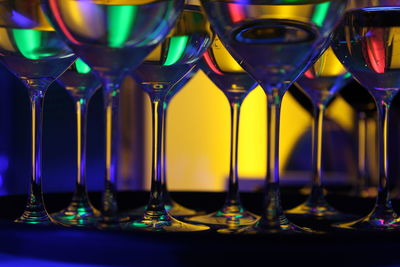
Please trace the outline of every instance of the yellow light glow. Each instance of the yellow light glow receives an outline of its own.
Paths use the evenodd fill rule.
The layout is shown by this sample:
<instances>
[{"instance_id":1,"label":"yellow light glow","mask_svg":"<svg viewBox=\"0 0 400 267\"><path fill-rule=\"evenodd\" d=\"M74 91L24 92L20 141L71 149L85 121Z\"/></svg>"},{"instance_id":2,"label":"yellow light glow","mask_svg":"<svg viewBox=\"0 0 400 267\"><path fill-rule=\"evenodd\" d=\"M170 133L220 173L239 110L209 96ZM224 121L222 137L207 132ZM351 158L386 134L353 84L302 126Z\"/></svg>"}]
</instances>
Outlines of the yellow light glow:
<instances>
[{"instance_id":1,"label":"yellow light glow","mask_svg":"<svg viewBox=\"0 0 400 267\"><path fill-rule=\"evenodd\" d=\"M22 29L33 29L45 31L52 31L53 29L51 25L48 21L40 5L40 0L29 0L29 5L26 5L26 0L15 0L13 1L0 1L0 26L2 27Z\"/></svg>"},{"instance_id":2,"label":"yellow light glow","mask_svg":"<svg viewBox=\"0 0 400 267\"><path fill-rule=\"evenodd\" d=\"M59 10L62 10L63 14L63 19L65 20L65 24L74 29L74 33L84 36L88 38L99 39L106 36L105 30L108 28L104 26L105 20L102 18L103 14L100 7L93 6L93 2L89 1L58 1L57 4L59 6Z\"/></svg>"},{"instance_id":3,"label":"yellow light glow","mask_svg":"<svg viewBox=\"0 0 400 267\"><path fill-rule=\"evenodd\" d=\"M345 74L347 71L341 63L337 58L333 51L331 47L329 47L318 60L313 66L310 70L313 72L316 77L320 77L339 76Z\"/></svg>"},{"instance_id":4,"label":"yellow light glow","mask_svg":"<svg viewBox=\"0 0 400 267\"><path fill-rule=\"evenodd\" d=\"M159 2L162 0L95 0L91 2L93 3L107 5L140 5L149 4L157 2Z\"/></svg>"},{"instance_id":5,"label":"yellow light glow","mask_svg":"<svg viewBox=\"0 0 400 267\"><path fill-rule=\"evenodd\" d=\"M338 96L333 101L329 106L327 111L327 115L332 119L336 121L343 129L349 132L353 131L354 123L354 109L342 98Z\"/></svg>"},{"instance_id":6,"label":"yellow light glow","mask_svg":"<svg viewBox=\"0 0 400 267\"><path fill-rule=\"evenodd\" d=\"M54 31L53 27L51 25L45 15L42 9L40 8L38 12L38 19L36 20L38 24L34 29L36 30L49 31Z\"/></svg>"},{"instance_id":7,"label":"yellow light glow","mask_svg":"<svg viewBox=\"0 0 400 267\"><path fill-rule=\"evenodd\" d=\"M391 56L392 54L390 65L390 69L399 69L400 67L400 27L391 27L390 30L389 34L390 34L389 40L391 40L391 51L392 49Z\"/></svg>"},{"instance_id":8,"label":"yellow light glow","mask_svg":"<svg viewBox=\"0 0 400 267\"><path fill-rule=\"evenodd\" d=\"M261 5L258 9L254 10L255 13L253 15L261 18L268 19L289 19L295 21L309 22L314 10L314 5L304 5L300 7L297 5L287 5L263 6Z\"/></svg>"},{"instance_id":9,"label":"yellow light glow","mask_svg":"<svg viewBox=\"0 0 400 267\"><path fill-rule=\"evenodd\" d=\"M162 47L163 46L159 45L147 56L145 61L157 61L157 62L161 60L162 58L161 59L162 53Z\"/></svg>"},{"instance_id":10,"label":"yellow light glow","mask_svg":"<svg viewBox=\"0 0 400 267\"><path fill-rule=\"evenodd\" d=\"M227 50L220 40L218 36L215 36L214 40L211 47L212 49L213 55L219 69L224 72L242 72L244 71L241 66L237 63Z\"/></svg>"},{"instance_id":11,"label":"yellow light glow","mask_svg":"<svg viewBox=\"0 0 400 267\"><path fill-rule=\"evenodd\" d=\"M3 50L8 51L12 51L17 52L17 50L12 42L9 37L8 33L8 29L2 28L0 28L0 37L1 35L0 42L0 46Z\"/></svg>"},{"instance_id":12,"label":"yellow light glow","mask_svg":"<svg viewBox=\"0 0 400 267\"><path fill-rule=\"evenodd\" d=\"M257 87L247 96L242 105L241 112L241 116L239 134L239 153L238 157L239 165L239 177L244 178L263 178L266 172L266 99L264 91L261 87Z\"/></svg>"},{"instance_id":13,"label":"yellow light glow","mask_svg":"<svg viewBox=\"0 0 400 267\"><path fill-rule=\"evenodd\" d=\"M229 171L229 129L230 125L229 112L229 105L224 94L211 82L203 72L198 72L188 84L171 101L168 112L167 145L167 178L171 188L175 190L188 190L188 188L197 188L199 190L208 190L212 191L224 188L225 179Z\"/></svg>"}]
</instances>

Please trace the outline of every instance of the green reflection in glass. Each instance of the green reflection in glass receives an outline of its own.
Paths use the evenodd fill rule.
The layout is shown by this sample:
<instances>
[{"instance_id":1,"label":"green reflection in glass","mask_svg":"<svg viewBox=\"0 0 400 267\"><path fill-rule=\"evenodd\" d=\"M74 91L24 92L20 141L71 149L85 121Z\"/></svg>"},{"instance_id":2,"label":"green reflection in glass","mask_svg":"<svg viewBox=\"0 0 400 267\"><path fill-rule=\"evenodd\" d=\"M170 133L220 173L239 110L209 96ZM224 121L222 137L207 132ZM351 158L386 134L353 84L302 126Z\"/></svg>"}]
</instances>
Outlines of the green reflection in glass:
<instances>
[{"instance_id":1,"label":"green reflection in glass","mask_svg":"<svg viewBox=\"0 0 400 267\"><path fill-rule=\"evenodd\" d=\"M274 0L274 4L286 5L289 4L293 5L302 4L312 4L324 2L329 0ZM243 0L243 2L246 2L246 0Z\"/></svg>"},{"instance_id":2,"label":"green reflection in glass","mask_svg":"<svg viewBox=\"0 0 400 267\"><path fill-rule=\"evenodd\" d=\"M90 72L91 70L91 69L84 61L79 58L75 61L75 63L76 69L78 73L82 74L86 74Z\"/></svg>"},{"instance_id":3,"label":"green reflection in glass","mask_svg":"<svg viewBox=\"0 0 400 267\"><path fill-rule=\"evenodd\" d=\"M346 79L351 77L352 76L351 73L347 72L348 73L344 74L344 78Z\"/></svg>"},{"instance_id":4,"label":"green reflection in glass","mask_svg":"<svg viewBox=\"0 0 400 267\"><path fill-rule=\"evenodd\" d=\"M137 10L137 6L131 5L116 5L114 6L109 6L109 28L108 26L109 33L108 40L110 47L117 48L121 48L125 43L131 34L132 32L132 26L136 17Z\"/></svg>"},{"instance_id":5,"label":"green reflection in glass","mask_svg":"<svg viewBox=\"0 0 400 267\"><path fill-rule=\"evenodd\" d=\"M165 61L164 66L169 66L175 64L182 56L186 48L188 41L189 37L185 35L186 36L172 36L170 40L168 53Z\"/></svg>"},{"instance_id":6,"label":"green reflection in glass","mask_svg":"<svg viewBox=\"0 0 400 267\"><path fill-rule=\"evenodd\" d=\"M25 221L25 223L36 225L34 224L39 224L42 222L40 221Z\"/></svg>"},{"instance_id":7,"label":"green reflection in glass","mask_svg":"<svg viewBox=\"0 0 400 267\"><path fill-rule=\"evenodd\" d=\"M137 227L142 228L147 226L147 224L146 223L138 222L134 222L131 224L135 227Z\"/></svg>"},{"instance_id":8,"label":"green reflection in glass","mask_svg":"<svg viewBox=\"0 0 400 267\"><path fill-rule=\"evenodd\" d=\"M315 9L315 13L313 14L312 21L318 26L322 26L328 13L331 2L326 2L324 3L323 3L316 5Z\"/></svg>"},{"instance_id":9,"label":"green reflection in glass","mask_svg":"<svg viewBox=\"0 0 400 267\"><path fill-rule=\"evenodd\" d=\"M46 56L38 52L41 46L41 33L42 32L29 29L14 29L13 28L12 33L14 37L15 43L18 49L22 55L28 59L35 60L42 58L40 57Z\"/></svg>"}]
</instances>

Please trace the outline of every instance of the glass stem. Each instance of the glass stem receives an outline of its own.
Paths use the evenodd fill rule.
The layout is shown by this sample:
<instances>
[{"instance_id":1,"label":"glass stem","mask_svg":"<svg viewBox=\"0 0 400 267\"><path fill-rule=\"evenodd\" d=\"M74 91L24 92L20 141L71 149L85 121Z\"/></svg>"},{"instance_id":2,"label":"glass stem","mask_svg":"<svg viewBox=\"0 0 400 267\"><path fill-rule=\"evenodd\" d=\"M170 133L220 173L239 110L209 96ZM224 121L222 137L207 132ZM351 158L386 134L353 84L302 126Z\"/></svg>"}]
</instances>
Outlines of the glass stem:
<instances>
[{"instance_id":1,"label":"glass stem","mask_svg":"<svg viewBox=\"0 0 400 267\"><path fill-rule=\"evenodd\" d=\"M73 197L73 202L81 203L85 202L89 202L87 194L86 179L86 124L87 108L87 104L85 99L80 99L75 102L77 125L77 175L76 186L75 191Z\"/></svg>"},{"instance_id":2,"label":"glass stem","mask_svg":"<svg viewBox=\"0 0 400 267\"><path fill-rule=\"evenodd\" d=\"M392 205L389 197L388 174L388 134L389 114L390 102L385 101L377 101L378 117L378 145L379 167L378 195L377 198L376 207L384 209L392 209Z\"/></svg>"},{"instance_id":3,"label":"glass stem","mask_svg":"<svg viewBox=\"0 0 400 267\"><path fill-rule=\"evenodd\" d=\"M32 123L31 136L32 134L32 150L31 161L32 175L30 183L30 189L27 206L23 217L32 217L32 218L41 213L45 216L47 216L47 214L44 203L42 191L42 131L43 107L45 91L41 86L32 83L30 86L30 95Z\"/></svg>"},{"instance_id":4,"label":"glass stem","mask_svg":"<svg viewBox=\"0 0 400 267\"><path fill-rule=\"evenodd\" d=\"M119 116L118 112L120 95L119 94L119 86L108 82L104 91L105 124L106 128L105 141L106 149L105 190L103 198L103 215L106 217L112 217L117 216L118 209L116 195L118 168L119 124L118 118Z\"/></svg>"},{"instance_id":5,"label":"glass stem","mask_svg":"<svg viewBox=\"0 0 400 267\"><path fill-rule=\"evenodd\" d=\"M369 184L367 172L367 156L366 152L367 144L367 117L365 112L359 111L357 114L357 122L358 127L357 132L357 153L358 165L357 176L358 180L357 183L357 187L358 193L361 193L363 189L365 189Z\"/></svg>"},{"instance_id":6,"label":"glass stem","mask_svg":"<svg viewBox=\"0 0 400 267\"><path fill-rule=\"evenodd\" d=\"M279 184L279 128L281 101L278 90L273 90L272 94L268 94L267 99L267 133L268 137L267 144L267 184Z\"/></svg>"},{"instance_id":7,"label":"glass stem","mask_svg":"<svg viewBox=\"0 0 400 267\"><path fill-rule=\"evenodd\" d=\"M162 172L162 181L164 204L167 205L173 205L172 200L169 194L168 188L167 185L167 166L166 162L167 158L166 156L167 136L166 138L167 132L167 116L168 102L167 100L163 100L160 104L161 105L163 110L162 115L163 116L162 121L163 124L161 128L162 134L162 168L161 166Z\"/></svg>"},{"instance_id":8,"label":"glass stem","mask_svg":"<svg viewBox=\"0 0 400 267\"><path fill-rule=\"evenodd\" d=\"M150 197L149 202L147 206L147 212L163 212L165 211L163 195L164 194L163 187L163 182L162 178L163 166L162 167L163 162L162 158L163 152L163 143L162 145L163 137L163 130L164 122L163 124L164 114L163 101L160 100L160 98L155 98L151 100L152 116L152 165L151 182Z\"/></svg>"},{"instance_id":9,"label":"glass stem","mask_svg":"<svg viewBox=\"0 0 400 267\"><path fill-rule=\"evenodd\" d=\"M231 142L230 159L230 163L229 182L227 195L225 203L226 206L240 206L239 185L238 172L238 142L240 113L241 103L236 101L230 102L231 118Z\"/></svg>"},{"instance_id":10,"label":"glass stem","mask_svg":"<svg viewBox=\"0 0 400 267\"><path fill-rule=\"evenodd\" d=\"M280 200L279 177L279 134L280 122L281 96L278 88L273 88L267 92L267 164L266 183L265 188L264 207L261 218L258 224L259 226L269 228L276 228L280 225L283 212Z\"/></svg>"},{"instance_id":11,"label":"glass stem","mask_svg":"<svg viewBox=\"0 0 400 267\"><path fill-rule=\"evenodd\" d=\"M308 202L312 204L316 204L320 203L324 201L324 197L323 188L321 180L322 172L322 145L323 127L323 123L325 108L324 104L317 104L314 108L313 128L312 137L312 187Z\"/></svg>"}]
</instances>

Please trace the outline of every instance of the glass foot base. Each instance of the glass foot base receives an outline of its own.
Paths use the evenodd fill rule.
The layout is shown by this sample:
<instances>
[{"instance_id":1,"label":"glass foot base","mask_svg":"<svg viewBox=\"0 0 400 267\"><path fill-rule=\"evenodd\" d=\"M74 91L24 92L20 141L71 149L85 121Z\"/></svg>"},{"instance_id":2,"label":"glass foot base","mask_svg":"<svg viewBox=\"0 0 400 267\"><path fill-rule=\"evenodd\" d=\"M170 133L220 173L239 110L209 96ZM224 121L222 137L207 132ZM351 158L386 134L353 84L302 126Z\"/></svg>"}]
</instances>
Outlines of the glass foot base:
<instances>
[{"instance_id":1,"label":"glass foot base","mask_svg":"<svg viewBox=\"0 0 400 267\"><path fill-rule=\"evenodd\" d=\"M206 214L205 213L204 211L198 211L191 209L185 207L181 205L174 201L172 201L171 205L166 204L165 207L166 211L174 217L183 217ZM127 212L125 215L134 219L138 219L143 216L144 213L146 212L147 206L143 206L136 209Z\"/></svg>"},{"instance_id":2,"label":"glass foot base","mask_svg":"<svg viewBox=\"0 0 400 267\"><path fill-rule=\"evenodd\" d=\"M99 217L96 224L96 227L100 229L107 229L114 230L121 229L123 225L130 221L130 219L128 216L124 215L106 216L103 215Z\"/></svg>"},{"instance_id":3,"label":"glass foot base","mask_svg":"<svg viewBox=\"0 0 400 267\"><path fill-rule=\"evenodd\" d=\"M397 215L393 210L389 209L384 211L375 210L371 213L365 217L358 220L346 223L334 224L333 227L340 229L348 230L369 231L400 231L400 219Z\"/></svg>"},{"instance_id":4,"label":"glass foot base","mask_svg":"<svg viewBox=\"0 0 400 267\"><path fill-rule=\"evenodd\" d=\"M294 217L296 216L306 218L311 218L319 220L327 220L338 221L349 220L354 219L354 216L344 213L338 211L327 203L318 203L314 204L306 202L292 209L285 211L288 216Z\"/></svg>"},{"instance_id":5,"label":"glass foot base","mask_svg":"<svg viewBox=\"0 0 400 267\"><path fill-rule=\"evenodd\" d=\"M202 215L206 213L203 211L198 211L191 209L185 207L174 201L172 201L170 206L167 203L166 208L167 212L173 216L178 217L192 216L197 215Z\"/></svg>"},{"instance_id":6,"label":"glass foot base","mask_svg":"<svg viewBox=\"0 0 400 267\"><path fill-rule=\"evenodd\" d=\"M314 232L311 229L300 227L292 223L282 214L279 221L270 221L263 218L258 221L254 224L250 226L238 229L237 233L242 234L295 234L310 233Z\"/></svg>"},{"instance_id":7,"label":"glass foot base","mask_svg":"<svg viewBox=\"0 0 400 267\"><path fill-rule=\"evenodd\" d=\"M57 221L64 224L73 226L82 227L92 227L96 226L99 220L100 212L88 203L71 203L67 208L59 212L51 214L52 218Z\"/></svg>"},{"instance_id":8,"label":"glass foot base","mask_svg":"<svg viewBox=\"0 0 400 267\"><path fill-rule=\"evenodd\" d=\"M50 217L46 211L42 210L40 211L24 211L23 215L19 218L15 220L14 221L14 222L19 223L32 224L49 225L54 224L53 220Z\"/></svg>"},{"instance_id":9,"label":"glass foot base","mask_svg":"<svg viewBox=\"0 0 400 267\"><path fill-rule=\"evenodd\" d=\"M378 191L376 187L374 187L370 186L370 187L359 188L355 188L355 189L351 191L349 195L351 196L363 198L376 198L378 194Z\"/></svg>"},{"instance_id":10,"label":"glass foot base","mask_svg":"<svg viewBox=\"0 0 400 267\"><path fill-rule=\"evenodd\" d=\"M190 222L202 223L208 225L220 225L232 227L236 227L250 225L255 223L259 217L258 216L246 211L242 207L234 210L230 209L222 209L216 212L209 214L201 216L196 216L185 219Z\"/></svg>"},{"instance_id":11,"label":"glass foot base","mask_svg":"<svg viewBox=\"0 0 400 267\"><path fill-rule=\"evenodd\" d=\"M205 231L211 229L207 226L203 225L196 225L182 222L172 217L165 211L146 211L144 215L139 219L132 222L127 223L124 227L125 229L134 230L150 231L165 232L184 232Z\"/></svg>"},{"instance_id":12,"label":"glass foot base","mask_svg":"<svg viewBox=\"0 0 400 267\"><path fill-rule=\"evenodd\" d=\"M309 196L312 192L313 189L312 186L306 186L304 187L303 187L299 189L299 193L302 195ZM324 188L322 190L323 195L327 195L328 191Z\"/></svg>"},{"instance_id":13,"label":"glass foot base","mask_svg":"<svg viewBox=\"0 0 400 267\"><path fill-rule=\"evenodd\" d=\"M400 199L400 189L397 188L393 190L391 194L391 197L394 199Z\"/></svg>"}]
</instances>

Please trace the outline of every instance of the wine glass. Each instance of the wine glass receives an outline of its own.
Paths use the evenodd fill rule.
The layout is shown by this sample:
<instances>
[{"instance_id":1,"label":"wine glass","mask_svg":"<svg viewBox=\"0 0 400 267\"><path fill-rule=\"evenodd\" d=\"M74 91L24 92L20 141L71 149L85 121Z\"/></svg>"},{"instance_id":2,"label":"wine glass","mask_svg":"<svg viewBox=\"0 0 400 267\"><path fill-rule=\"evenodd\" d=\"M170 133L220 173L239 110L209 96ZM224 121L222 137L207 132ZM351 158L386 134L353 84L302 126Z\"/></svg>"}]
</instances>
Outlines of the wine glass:
<instances>
[{"instance_id":1,"label":"wine glass","mask_svg":"<svg viewBox=\"0 0 400 267\"><path fill-rule=\"evenodd\" d=\"M213 35L208 22L198 6L189 4L186 4L182 14L177 24L165 41L161 44L147 57L145 62L139 67L133 71L133 76L150 98L152 110L152 124L153 128L152 139L153 144L152 149L152 168L150 197L146 209L141 217L128 223L126 227L132 229L136 229L152 231L201 231L209 229L207 226L199 225L193 225L179 221L171 216L165 209L163 179L163 170L165 162L162 157L165 148L163 144L163 135L165 126L164 119L164 106L167 102L163 101L167 96L169 91L186 75L194 68L196 63L206 50L211 43Z\"/></svg>"},{"instance_id":2,"label":"wine glass","mask_svg":"<svg viewBox=\"0 0 400 267\"><path fill-rule=\"evenodd\" d=\"M146 57L167 35L174 25L183 7L184 0L163 0L159 1L149 0L140 1L136 0L43 0L42 5L47 15L57 31L67 42L72 49L84 62L90 66L95 74L99 77L103 84L106 133L106 142L105 191L103 195L101 227L118 227L119 223L127 219L118 215L118 210L116 198L116 186L118 166L118 157L119 131L118 117L119 89L122 79L143 61Z\"/></svg>"},{"instance_id":3,"label":"wine glass","mask_svg":"<svg viewBox=\"0 0 400 267\"><path fill-rule=\"evenodd\" d=\"M335 33L332 46L338 58L358 82L368 89L376 102L378 117L378 140L379 172L378 193L373 210L366 216L358 220L337 225L336 226L343 229L383 231L400 229L400 219L394 210L389 196L388 153L389 109L393 98L399 91L400 74L396 59L399 28L398 16L400 15L400 1L384 1L353 0L349 2L349 7L343 20Z\"/></svg>"},{"instance_id":4,"label":"wine glass","mask_svg":"<svg viewBox=\"0 0 400 267\"><path fill-rule=\"evenodd\" d=\"M298 215L304 217L311 217L317 219L340 220L348 218L348 215L339 212L328 203L324 195L324 189L322 183L322 141L324 113L328 105L340 89L341 90L351 79L351 74L347 72L335 55L330 46L321 56L316 63L303 74L296 82L299 86L311 100L313 104L313 122L312 155L312 176L311 191L306 201L298 206L286 211L286 213L293 215Z\"/></svg>"},{"instance_id":5,"label":"wine glass","mask_svg":"<svg viewBox=\"0 0 400 267\"><path fill-rule=\"evenodd\" d=\"M238 160L238 151L240 111L241 105L247 94L255 88L257 84L240 66L231 56L221 42L217 35L212 44L202 59L201 68L225 95L229 101L231 112L231 138L229 184L224 205L217 211L209 214L191 217L186 219L188 221L220 226L234 230L239 227L245 225L249 225L255 222L258 217L250 212L246 211L241 203L239 193Z\"/></svg>"},{"instance_id":6,"label":"wine glass","mask_svg":"<svg viewBox=\"0 0 400 267\"><path fill-rule=\"evenodd\" d=\"M166 135L167 131L167 112L169 103L172 99L192 78L196 74L198 70L197 63L194 68L190 69L188 73L178 81L177 81L167 93L165 97L161 100L163 109L163 122L164 126L162 128L162 154L161 158L162 164L162 176L161 180L163 193L163 202L164 202L166 211L176 218L194 215L201 213L195 210L186 207L178 203L172 199L168 190L167 183L166 145L167 141ZM136 216L143 215L148 205L145 205L127 213L127 216L131 217Z\"/></svg>"},{"instance_id":7,"label":"wine glass","mask_svg":"<svg viewBox=\"0 0 400 267\"><path fill-rule=\"evenodd\" d=\"M163 113L164 117L163 119L164 123L164 127L162 127L163 133L162 132L163 140L162 142L163 146L163 152L162 159L163 163L162 174L163 179L162 180L163 184L165 208L171 215L179 218L180 217L190 216L203 213L201 211L197 211L193 209L188 208L178 203L171 198L167 185L167 166L166 162L167 140L167 112L170 102L173 98L192 78L196 74L198 70L198 65L196 64L194 68L188 73L176 84L167 92L167 94L163 100L163 107L164 111Z\"/></svg>"},{"instance_id":8,"label":"wine glass","mask_svg":"<svg viewBox=\"0 0 400 267\"><path fill-rule=\"evenodd\" d=\"M77 176L72 200L68 207L51 215L55 220L67 225L72 225L82 227L94 226L97 222L100 212L92 206L87 193L86 180L86 142L87 138L86 134L87 123L87 107L90 99L96 90L102 85L95 75L91 72L91 68L78 58L73 65L72 65L58 78L57 82L64 88L65 88L74 101L77 124Z\"/></svg>"},{"instance_id":9,"label":"wine glass","mask_svg":"<svg viewBox=\"0 0 400 267\"><path fill-rule=\"evenodd\" d=\"M372 183L371 171L368 163L368 159L375 156L368 153L368 149L370 145L375 146L375 142L369 142L368 137L371 131L369 125L368 125L371 120L375 120L376 106L372 97L368 91L357 82L353 81L351 85L340 91L340 94L344 100L354 108L356 113L355 120L356 128L357 174L354 188L350 194L359 197L376 197L376 190Z\"/></svg>"},{"instance_id":10,"label":"wine glass","mask_svg":"<svg viewBox=\"0 0 400 267\"><path fill-rule=\"evenodd\" d=\"M280 199L279 180L279 124L281 101L283 96L287 89L295 80L314 60L328 45L328 41L331 33L343 13L346 1L337 0L333 1L299 0L288 1L280 0L233 0L229 1L215 0L201 0L213 28L231 54L240 64L263 88L267 96L267 170L265 190L264 205L262 216L254 225L239 230L247 233L264 232L298 232L303 230L288 221L282 210Z\"/></svg>"},{"instance_id":11,"label":"wine glass","mask_svg":"<svg viewBox=\"0 0 400 267\"><path fill-rule=\"evenodd\" d=\"M28 90L31 104L32 122L32 176L30 182L30 190L26 207L22 216L15 221L20 223L41 224L49 224L53 222L47 212L43 201L42 190L42 163L41 159L42 137L42 115L44 96L49 85L72 64L75 59L73 52L67 46L58 36L46 19L41 9L39 0L26 1L22 0L9 0L0 2L0 61L16 76L21 80Z\"/></svg>"}]
</instances>

